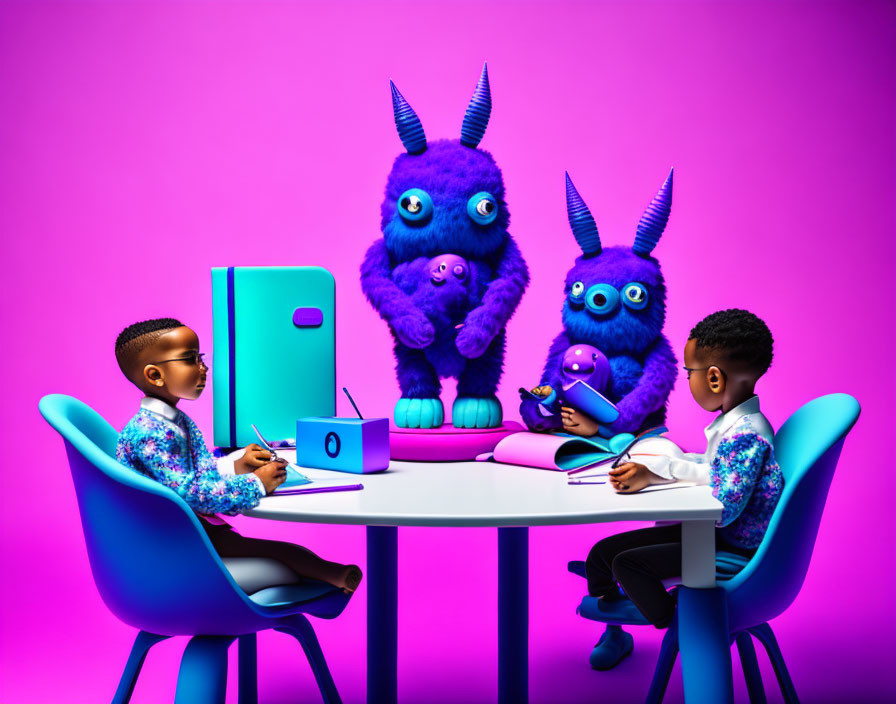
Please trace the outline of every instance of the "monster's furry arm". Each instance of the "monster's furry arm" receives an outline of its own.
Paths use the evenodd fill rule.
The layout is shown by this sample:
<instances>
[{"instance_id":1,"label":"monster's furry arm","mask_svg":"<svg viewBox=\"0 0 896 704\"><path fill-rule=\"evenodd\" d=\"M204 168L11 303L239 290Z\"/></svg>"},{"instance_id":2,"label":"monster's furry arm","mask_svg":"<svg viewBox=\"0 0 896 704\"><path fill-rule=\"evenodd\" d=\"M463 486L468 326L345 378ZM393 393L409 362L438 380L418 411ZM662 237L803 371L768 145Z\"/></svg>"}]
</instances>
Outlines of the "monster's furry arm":
<instances>
[{"instance_id":1,"label":"monster's furry arm","mask_svg":"<svg viewBox=\"0 0 896 704\"><path fill-rule=\"evenodd\" d=\"M457 348L463 356L471 359L481 356L488 347L492 340L504 327L518 305L529 280L528 268L514 240L509 235L495 272L495 278L489 283L481 304L468 313L456 341Z\"/></svg>"},{"instance_id":2,"label":"monster's furry arm","mask_svg":"<svg viewBox=\"0 0 896 704\"><path fill-rule=\"evenodd\" d=\"M427 347L434 340L434 328L423 312L416 306L411 297L404 293L391 279L392 264L383 239L374 242L368 250L361 267L361 284L364 294L385 321L389 323L397 338L408 347L417 348Z\"/></svg>"},{"instance_id":3,"label":"monster's furry arm","mask_svg":"<svg viewBox=\"0 0 896 704\"><path fill-rule=\"evenodd\" d=\"M674 384L677 374L675 355L667 339L662 334L646 354L643 371L636 387L616 404L620 414L617 420L609 426L614 433L629 432L636 432L647 416L663 406Z\"/></svg>"}]
</instances>

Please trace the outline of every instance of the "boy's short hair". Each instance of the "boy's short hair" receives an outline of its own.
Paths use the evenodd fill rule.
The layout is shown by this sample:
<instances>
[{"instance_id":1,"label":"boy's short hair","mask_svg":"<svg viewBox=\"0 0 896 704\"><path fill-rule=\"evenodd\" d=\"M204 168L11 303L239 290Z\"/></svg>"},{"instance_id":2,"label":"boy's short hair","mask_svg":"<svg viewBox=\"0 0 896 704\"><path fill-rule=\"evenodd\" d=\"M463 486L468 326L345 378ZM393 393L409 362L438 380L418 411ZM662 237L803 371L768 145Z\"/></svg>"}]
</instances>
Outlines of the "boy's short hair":
<instances>
[{"instance_id":1,"label":"boy's short hair","mask_svg":"<svg viewBox=\"0 0 896 704\"><path fill-rule=\"evenodd\" d=\"M129 377L134 360L138 354L152 344L167 331L184 326L179 320L172 318L158 318L135 323L123 329L116 339L115 350L116 359L122 372Z\"/></svg>"},{"instance_id":2,"label":"boy's short hair","mask_svg":"<svg viewBox=\"0 0 896 704\"><path fill-rule=\"evenodd\" d=\"M742 309L728 309L712 313L694 326L689 335L689 339L695 339L697 348L718 350L725 359L743 363L759 375L764 374L770 366L773 358L773 337L767 325L754 314Z\"/></svg>"}]
</instances>

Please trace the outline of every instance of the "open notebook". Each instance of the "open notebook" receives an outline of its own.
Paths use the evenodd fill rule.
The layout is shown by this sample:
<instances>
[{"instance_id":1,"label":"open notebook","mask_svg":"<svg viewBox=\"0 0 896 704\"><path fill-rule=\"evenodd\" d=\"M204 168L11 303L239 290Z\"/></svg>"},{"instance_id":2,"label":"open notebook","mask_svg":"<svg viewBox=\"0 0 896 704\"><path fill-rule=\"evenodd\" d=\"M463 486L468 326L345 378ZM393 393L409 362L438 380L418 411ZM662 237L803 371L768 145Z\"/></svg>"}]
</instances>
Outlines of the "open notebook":
<instances>
[{"instance_id":1,"label":"open notebook","mask_svg":"<svg viewBox=\"0 0 896 704\"><path fill-rule=\"evenodd\" d=\"M321 469L300 467L291 463L286 466L287 480L274 491L273 495L286 495L308 493L308 494L341 491L347 491L363 489L363 484L358 483L357 479L347 477L344 473ZM225 456L231 461L240 457L244 450L238 449Z\"/></svg>"},{"instance_id":2,"label":"open notebook","mask_svg":"<svg viewBox=\"0 0 896 704\"><path fill-rule=\"evenodd\" d=\"M486 453L477 457L477 461L490 461L574 473L589 468L602 468L605 472L616 459L635 448L667 431L665 427L660 426L644 432L637 437L629 433L620 433L608 439L597 436L584 437L561 433L542 433L522 432L511 435L501 440L492 453ZM677 448L675 444L663 438L658 438Z\"/></svg>"},{"instance_id":3,"label":"open notebook","mask_svg":"<svg viewBox=\"0 0 896 704\"><path fill-rule=\"evenodd\" d=\"M643 434L635 439L615 457L568 473L576 478L574 483L586 483L593 478L606 476L616 459L620 458L620 464L630 461L645 465L649 469L666 458L685 458L689 456L677 444L668 438L661 436L659 432L665 432L665 428L656 428ZM643 492L698 485L696 481L686 481L673 479L665 480L657 478L654 483L641 490Z\"/></svg>"}]
</instances>

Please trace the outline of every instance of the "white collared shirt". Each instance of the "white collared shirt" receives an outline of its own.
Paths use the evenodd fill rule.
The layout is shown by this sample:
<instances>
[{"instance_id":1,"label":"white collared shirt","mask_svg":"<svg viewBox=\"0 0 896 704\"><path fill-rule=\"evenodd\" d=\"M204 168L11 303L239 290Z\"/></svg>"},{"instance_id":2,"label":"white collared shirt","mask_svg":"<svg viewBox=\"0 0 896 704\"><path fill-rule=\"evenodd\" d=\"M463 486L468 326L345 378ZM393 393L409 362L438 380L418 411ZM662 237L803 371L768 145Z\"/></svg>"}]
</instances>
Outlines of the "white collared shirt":
<instances>
[{"instance_id":1,"label":"white collared shirt","mask_svg":"<svg viewBox=\"0 0 896 704\"><path fill-rule=\"evenodd\" d=\"M643 462L653 474L667 480L691 481L704 485L710 483L711 466L719 446L723 439L734 434L740 426L750 427L750 432L757 434L773 446L774 432L770 424L760 410L758 396L754 395L734 408L718 416L705 429L707 448L704 453L684 453L680 456L653 457Z\"/></svg>"},{"instance_id":2,"label":"white collared shirt","mask_svg":"<svg viewBox=\"0 0 896 704\"><path fill-rule=\"evenodd\" d=\"M144 397L140 403L141 408L156 414L168 421L176 428L179 433L184 433L177 422L179 417L182 412L161 399L153 397ZM230 455L215 459L219 473L223 475L235 475L235 464L236 456ZM251 477L258 483L262 496L266 496L263 480L252 472Z\"/></svg>"}]
</instances>

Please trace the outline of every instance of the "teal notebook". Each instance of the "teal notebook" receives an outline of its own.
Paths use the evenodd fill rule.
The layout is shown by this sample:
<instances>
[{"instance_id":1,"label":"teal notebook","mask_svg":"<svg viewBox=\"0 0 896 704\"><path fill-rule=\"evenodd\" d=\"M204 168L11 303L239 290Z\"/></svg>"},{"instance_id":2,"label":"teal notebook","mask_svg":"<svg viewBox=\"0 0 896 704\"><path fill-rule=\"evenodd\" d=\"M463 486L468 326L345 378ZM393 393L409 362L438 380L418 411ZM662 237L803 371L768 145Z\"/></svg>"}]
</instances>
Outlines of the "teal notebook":
<instances>
[{"instance_id":1,"label":"teal notebook","mask_svg":"<svg viewBox=\"0 0 896 704\"><path fill-rule=\"evenodd\" d=\"M321 267L222 267L212 269L213 317L213 347L214 444L221 447L242 447L258 440L250 424L255 423L272 442L294 437L296 420L304 416L335 416L335 283L332 274Z\"/></svg>"}]
</instances>

